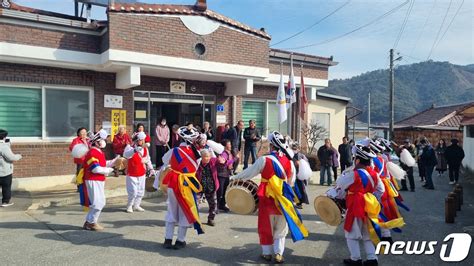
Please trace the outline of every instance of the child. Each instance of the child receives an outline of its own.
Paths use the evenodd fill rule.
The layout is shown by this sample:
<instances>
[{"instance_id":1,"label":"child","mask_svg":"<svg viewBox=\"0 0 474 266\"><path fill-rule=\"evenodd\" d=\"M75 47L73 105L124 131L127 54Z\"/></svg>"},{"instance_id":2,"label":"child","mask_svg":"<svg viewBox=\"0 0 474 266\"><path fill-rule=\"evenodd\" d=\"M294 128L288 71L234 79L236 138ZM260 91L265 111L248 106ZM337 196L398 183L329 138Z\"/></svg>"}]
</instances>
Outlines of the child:
<instances>
[{"instance_id":1,"label":"child","mask_svg":"<svg viewBox=\"0 0 474 266\"><path fill-rule=\"evenodd\" d=\"M126 181L126 184L128 196L128 202L126 212L132 214L134 210L141 212L145 211L140 205L142 199L144 195L145 188L146 170L149 169L151 174L155 175L151 162L148 149L146 145L146 134L143 132L138 132L133 135L132 139L133 143L132 146L127 145L124 151L124 156L128 161Z\"/></svg>"},{"instance_id":2,"label":"child","mask_svg":"<svg viewBox=\"0 0 474 266\"><path fill-rule=\"evenodd\" d=\"M217 177L217 158L211 158L211 152L207 149L202 149L200 152L201 156L201 160L200 165L196 173L196 176L201 183L203 189L203 193L208 203L209 207L208 221L207 224L211 226L215 226L214 220L217 210L217 192L219 188L219 183Z\"/></svg>"}]
</instances>

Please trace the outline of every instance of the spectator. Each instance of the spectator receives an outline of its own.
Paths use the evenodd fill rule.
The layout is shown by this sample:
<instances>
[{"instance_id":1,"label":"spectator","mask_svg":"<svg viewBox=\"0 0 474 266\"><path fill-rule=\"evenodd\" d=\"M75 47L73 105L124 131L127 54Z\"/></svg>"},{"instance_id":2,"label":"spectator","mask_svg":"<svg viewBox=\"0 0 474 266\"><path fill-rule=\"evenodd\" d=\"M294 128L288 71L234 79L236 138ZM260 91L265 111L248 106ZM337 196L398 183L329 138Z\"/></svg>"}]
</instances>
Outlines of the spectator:
<instances>
[{"instance_id":1,"label":"spectator","mask_svg":"<svg viewBox=\"0 0 474 266\"><path fill-rule=\"evenodd\" d=\"M440 177L447 169L447 164L445 155L446 145L445 141L444 139L440 139L437 146L435 150L436 152L437 161L436 172L437 170Z\"/></svg>"},{"instance_id":2,"label":"spectator","mask_svg":"<svg viewBox=\"0 0 474 266\"><path fill-rule=\"evenodd\" d=\"M119 176L119 172L122 171L125 173L127 165L127 162L125 158L123 158L123 154L124 150L127 145L131 145L132 143L130 136L126 133L126 128L124 125L120 125L118 129L118 132L114 137L112 145L114 154L117 156L121 156L120 157L119 159L116 159L120 162L116 164L120 165L118 167L114 167L114 176L117 177Z\"/></svg>"},{"instance_id":3,"label":"spectator","mask_svg":"<svg viewBox=\"0 0 474 266\"><path fill-rule=\"evenodd\" d=\"M20 160L22 156L18 154L14 154L10 148L11 144L7 138L8 132L5 130L0 129L0 183L2 190L2 202L1 207L6 207L10 206L14 204L11 200L11 190L13 170L13 162Z\"/></svg>"},{"instance_id":4,"label":"spectator","mask_svg":"<svg viewBox=\"0 0 474 266\"><path fill-rule=\"evenodd\" d=\"M172 126L171 139L171 148L173 148L177 147L181 144L182 140L178 133L179 125L175 124Z\"/></svg>"},{"instance_id":5,"label":"spectator","mask_svg":"<svg viewBox=\"0 0 474 266\"><path fill-rule=\"evenodd\" d=\"M454 184L458 182L459 178L459 172L461 164L462 161L465 156L464 150L458 144L458 140L456 139L452 139L451 141L451 145L446 148L445 154L447 162L447 164L449 167L449 176L450 180L449 184Z\"/></svg>"},{"instance_id":6,"label":"spectator","mask_svg":"<svg viewBox=\"0 0 474 266\"><path fill-rule=\"evenodd\" d=\"M423 137L420 142L422 150L422 152L419 159L423 165L424 166L426 182L423 186L424 188L432 190L434 189L434 185L432 179L432 175L435 165L436 167L437 161L435 153L435 152L433 148L429 142L426 137Z\"/></svg>"},{"instance_id":7,"label":"spectator","mask_svg":"<svg viewBox=\"0 0 474 266\"><path fill-rule=\"evenodd\" d=\"M169 148L168 143L170 139L170 132L169 128L167 124L166 118L162 118L159 122L161 123L156 126L155 134L156 160L156 168L160 168L163 164L162 158Z\"/></svg>"},{"instance_id":8,"label":"spectator","mask_svg":"<svg viewBox=\"0 0 474 266\"><path fill-rule=\"evenodd\" d=\"M73 147L78 144L83 144L87 146L89 146L88 143L87 132L86 128L82 127L78 129L76 134L77 136L78 137L74 138L69 147L69 150L72 151ZM82 165L84 160L85 154L84 157L80 158L74 158L74 162L76 165L76 177L82 167Z\"/></svg>"},{"instance_id":9,"label":"spectator","mask_svg":"<svg viewBox=\"0 0 474 266\"><path fill-rule=\"evenodd\" d=\"M140 123L138 123L136 127L136 132L144 132L146 135L145 140L145 143L146 147L150 147L151 137L147 134L146 134L145 129L145 128L144 124Z\"/></svg>"},{"instance_id":10,"label":"spectator","mask_svg":"<svg viewBox=\"0 0 474 266\"><path fill-rule=\"evenodd\" d=\"M210 128L210 123L206 121L205 123L204 121L203 127L201 131L201 133L202 133L206 134L207 140L214 140L214 133L211 127Z\"/></svg>"},{"instance_id":11,"label":"spectator","mask_svg":"<svg viewBox=\"0 0 474 266\"><path fill-rule=\"evenodd\" d=\"M229 137L230 131L231 133L230 129L230 125L229 124L225 124L224 129L222 133L222 140L227 139L227 140L231 139Z\"/></svg>"},{"instance_id":12,"label":"spectator","mask_svg":"<svg viewBox=\"0 0 474 266\"><path fill-rule=\"evenodd\" d=\"M236 125L235 127L229 129L229 133L227 135L227 139L230 140L232 148L232 154L234 158L233 169L233 174L236 174L236 172L238 165L240 161L240 153L242 145L242 131L244 127L244 122L241 120L239 120Z\"/></svg>"},{"instance_id":13,"label":"spectator","mask_svg":"<svg viewBox=\"0 0 474 266\"><path fill-rule=\"evenodd\" d=\"M332 157L332 170L334 174L334 179L336 182L337 178L337 174L339 166L339 158L340 156L338 152L333 146L331 143L331 149L333 150Z\"/></svg>"},{"instance_id":14,"label":"spectator","mask_svg":"<svg viewBox=\"0 0 474 266\"><path fill-rule=\"evenodd\" d=\"M332 182L332 177L331 173L333 162L333 156L334 150L331 146L331 143L329 138L325 139L325 144L318 149L317 155L321 165L320 174L320 185L323 185L325 182L325 177L327 174L327 182L328 186L331 186Z\"/></svg>"},{"instance_id":15,"label":"spectator","mask_svg":"<svg viewBox=\"0 0 474 266\"><path fill-rule=\"evenodd\" d=\"M342 142L343 140L343 143L339 145L338 150L340 157L340 161L341 173L347 168L351 166L352 164L352 148L350 143L349 145L348 139L347 137L343 137Z\"/></svg>"},{"instance_id":16,"label":"spectator","mask_svg":"<svg viewBox=\"0 0 474 266\"><path fill-rule=\"evenodd\" d=\"M256 121L254 120L250 120L249 123L249 127L244 130L244 134L243 136L245 141L244 152L244 165L243 169L246 169L248 166L248 162L250 154L252 157L252 164L254 164L257 158L257 152L256 148L257 146L257 142L260 141L261 137L259 130L256 127Z\"/></svg>"},{"instance_id":17,"label":"spectator","mask_svg":"<svg viewBox=\"0 0 474 266\"><path fill-rule=\"evenodd\" d=\"M420 158L422 151L422 147L418 140L415 140L414 146L415 145L417 151L416 152L417 156L416 158L418 169L420 180L420 182L426 182L425 175L425 169L423 164L420 159Z\"/></svg>"},{"instance_id":18,"label":"spectator","mask_svg":"<svg viewBox=\"0 0 474 266\"><path fill-rule=\"evenodd\" d=\"M232 146L230 140L223 140L221 144L223 145L225 149L223 153L218 156L217 172L218 176L219 184L219 189L217 193L218 205L218 209L228 213L229 210L226 205L225 195L227 187L229 184L229 179L233 171L233 163Z\"/></svg>"},{"instance_id":19,"label":"spectator","mask_svg":"<svg viewBox=\"0 0 474 266\"><path fill-rule=\"evenodd\" d=\"M406 171L410 187L410 191L413 192L415 191L415 185L413 171L413 167L410 167L400 161L400 165L402 169ZM417 148L412 144L411 143L409 139L404 140L404 144L400 146L398 151L399 151L398 155L399 157L404 148L405 149L410 153L413 158L417 158ZM407 191L408 190L407 185L407 180L402 178L401 183L402 188L399 190L403 191Z\"/></svg>"},{"instance_id":20,"label":"spectator","mask_svg":"<svg viewBox=\"0 0 474 266\"><path fill-rule=\"evenodd\" d=\"M297 197L299 201L296 205L297 209L301 209L303 208L302 204L304 203L309 205L309 201L308 196L306 191L306 187L308 184L308 180L301 180L298 178L296 178L294 186L295 196ZM296 174L298 174L300 169L299 164L301 163L298 161L303 160L308 161L307 157L301 152L300 148L301 148L299 143L295 142L293 142L291 146L292 151L293 149L294 155L292 160L295 166L296 172Z\"/></svg>"},{"instance_id":21,"label":"spectator","mask_svg":"<svg viewBox=\"0 0 474 266\"><path fill-rule=\"evenodd\" d=\"M200 152L201 156L201 160L200 165L196 172L196 176L202 185L202 191L205 196L207 203L208 201L209 209L208 220L207 224L211 226L215 225L214 219L217 212L217 192L219 188L219 183L217 177L217 158L211 158L211 152L207 149L202 149Z\"/></svg>"}]
</instances>

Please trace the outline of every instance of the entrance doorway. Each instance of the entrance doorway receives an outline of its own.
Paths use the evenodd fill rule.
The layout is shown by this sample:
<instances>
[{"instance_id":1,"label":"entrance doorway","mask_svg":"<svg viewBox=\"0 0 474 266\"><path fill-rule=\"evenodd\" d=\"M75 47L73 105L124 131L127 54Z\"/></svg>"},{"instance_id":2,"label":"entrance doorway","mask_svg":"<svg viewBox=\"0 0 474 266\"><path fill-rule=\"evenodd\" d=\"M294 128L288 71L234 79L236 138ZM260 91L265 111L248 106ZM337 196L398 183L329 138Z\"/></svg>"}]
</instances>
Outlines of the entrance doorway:
<instances>
[{"instance_id":1,"label":"entrance doorway","mask_svg":"<svg viewBox=\"0 0 474 266\"><path fill-rule=\"evenodd\" d=\"M161 118L167 118L167 123L170 127L176 124L182 127L188 123L200 126L207 120L214 126L215 112L215 96L206 95L184 94L175 94L155 92L134 91L134 125L141 123L145 124L150 135L154 135L154 129Z\"/></svg>"}]
</instances>

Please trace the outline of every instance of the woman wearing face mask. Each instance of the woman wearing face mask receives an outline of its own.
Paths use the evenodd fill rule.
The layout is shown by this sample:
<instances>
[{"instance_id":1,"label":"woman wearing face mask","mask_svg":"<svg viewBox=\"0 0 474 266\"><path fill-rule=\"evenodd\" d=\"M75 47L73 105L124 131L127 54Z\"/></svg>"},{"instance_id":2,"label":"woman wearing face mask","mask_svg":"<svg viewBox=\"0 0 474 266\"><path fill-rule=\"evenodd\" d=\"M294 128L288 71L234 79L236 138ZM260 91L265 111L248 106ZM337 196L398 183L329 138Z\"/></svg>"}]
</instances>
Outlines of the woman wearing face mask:
<instances>
[{"instance_id":1,"label":"woman wearing face mask","mask_svg":"<svg viewBox=\"0 0 474 266\"><path fill-rule=\"evenodd\" d=\"M73 139L73 140L69 147L69 150L72 151L74 146L78 144L83 144L88 145L88 142L89 140L87 136L87 132L86 128L82 127L77 130L77 137ZM76 165L76 177L82 167L84 161L84 157L80 158L74 158L74 162Z\"/></svg>"},{"instance_id":2,"label":"woman wearing face mask","mask_svg":"<svg viewBox=\"0 0 474 266\"><path fill-rule=\"evenodd\" d=\"M160 124L156 126L155 134L156 160L156 167L159 168L163 166L163 162L162 158L169 148L168 143L170 139L170 132L169 128L167 124L166 118L162 118L160 121Z\"/></svg>"}]
</instances>

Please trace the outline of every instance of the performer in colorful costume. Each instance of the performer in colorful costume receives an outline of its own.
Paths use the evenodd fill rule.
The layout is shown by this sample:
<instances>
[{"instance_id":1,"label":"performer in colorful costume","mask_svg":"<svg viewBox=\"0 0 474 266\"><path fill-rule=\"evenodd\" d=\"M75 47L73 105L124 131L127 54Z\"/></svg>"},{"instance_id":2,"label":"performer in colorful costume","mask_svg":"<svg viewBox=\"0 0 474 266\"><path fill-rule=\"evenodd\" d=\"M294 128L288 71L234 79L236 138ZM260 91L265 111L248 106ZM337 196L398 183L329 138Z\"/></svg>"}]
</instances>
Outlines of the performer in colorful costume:
<instances>
[{"instance_id":1,"label":"performer in colorful costume","mask_svg":"<svg viewBox=\"0 0 474 266\"><path fill-rule=\"evenodd\" d=\"M74 146L72 153L75 158L81 158L84 153L86 152L84 159L83 167L79 172L76 181L78 185L80 197L80 203L85 207L84 210L88 211L83 229L94 231L103 230L102 226L98 224L98 219L101 212L106 203L104 188L106 176L107 176L115 170L111 167L115 162L116 158L112 160L106 161L104 152L100 149L105 149L108 133L102 129L94 135L90 133L90 149L85 145L79 144Z\"/></svg>"},{"instance_id":2,"label":"performer in colorful costume","mask_svg":"<svg viewBox=\"0 0 474 266\"><path fill-rule=\"evenodd\" d=\"M151 163L151 159L149 153L146 143L146 135L143 131L139 131L132 136L132 140L133 144L125 147L123 155L127 160L127 168L126 185L128 197L128 202L126 211L132 214L134 210L141 212L146 211L140 206L145 190L145 184L147 168L152 176L156 174Z\"/></svg>"},{"instance_id":3,"label":"performer in colorful costume","mask_svg":"<svg viewBox=\"0 0 474 266\"><path fill-rule=\"evenodd\" d=\"M371 168L371 160L377 156L367 146L356 144L353 148L353 154L355 157L355 168L351 171L344 171L343 175L337 180L336 189L346 190L346 205L347 209L344 226L346 240L350 254L350 259L345 259L343 264L350 265L378 265L378 261L375 252L375 245L381 240L381 228L389 229L400 225L394 222L383 222L379 221L379 215L381 207L379 203L384 192L384 186L378 177L376 172ZM367 256L367 260L363 263L361 258L359 242L362 239Z\"/></svg>"},{"instance_id":4,"label":"performer in colorful costume","mask_svg":"<svg viewBox=\"0 0 474 266\"><path fill-rule=\"evenodd\" d=\"M291 187L295 179L295 168L292 162L293 153L289 146L288 141L278 132L274 131L268 137L271 151L269 155L260 157L254 164L239 174L230 178L231 180L242 179L250 179L261 173L261 182L259 186L257 194L259 199L258 206L258 232L262 249L262 258L270 262L274 253L274 263L281 263L284 261L283 254L285 246L285 238L289 230L291 234L293 241L298 241L303 239L308 236L308 232L302 222L301 216L295 207L294 203L297 199Z\"/></svg>"},{"instance_id":5,"label":"performer in colorful costume","mask_svg":"<svg viewBox=\"0 0 474 266\"><path fill-rule=\"evenodd\" d=\"M171 249L171 248L178 249L186 247L186 241L185 241L187 229L192 225L198 234L203 234L202 224L199 219L198 207L196 194L202 191L201 185L195 176L196 171L198 167L198 160L200 157L199 151L202 147L196 141L200 133L194 128L180 127L177 132L184 141L181 145L168 151L163 157L163 162L165 166L170 165L171 171L164 177L163 184L168 186L167 191L168 198L167 203L166 228L164 248ZM172 245L175 224L178 226L178 234L176 242Z\"/></svg>"},{"instance_id":6,"label":"performer in colorful costume","mask_svg":"<svg viewBox=\"0 0 474 266\"><path fill-rule=\"evenodd\" d=\"M384 186L384 192L381 199L382 210L380 214L380 219L385 222L389 221L393 221L402 225L403 227L404 223L403 218L399 212L397 204L396 199L399 195L397 187L395 186L393 182L397 183L390 174L387 167L387 163L389 162L389 157L382 153L386 150L386 146L382 144L380 140L370 140L369 145L370 149L377 155L373 160L373 169L378 175L380 179ZM387 241L391 243L393 242L390 230L384 228L381 230L382 236L381 241ZM394 231L401 232L399 228L395 228Z\"/></svg>"}]
</instances>

